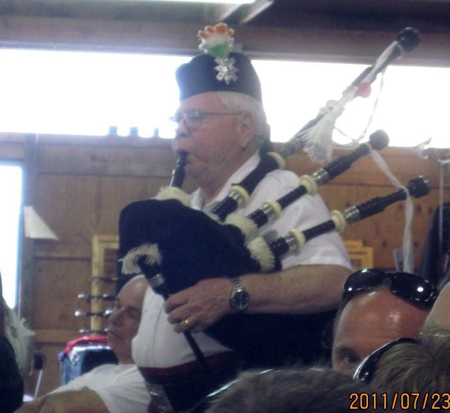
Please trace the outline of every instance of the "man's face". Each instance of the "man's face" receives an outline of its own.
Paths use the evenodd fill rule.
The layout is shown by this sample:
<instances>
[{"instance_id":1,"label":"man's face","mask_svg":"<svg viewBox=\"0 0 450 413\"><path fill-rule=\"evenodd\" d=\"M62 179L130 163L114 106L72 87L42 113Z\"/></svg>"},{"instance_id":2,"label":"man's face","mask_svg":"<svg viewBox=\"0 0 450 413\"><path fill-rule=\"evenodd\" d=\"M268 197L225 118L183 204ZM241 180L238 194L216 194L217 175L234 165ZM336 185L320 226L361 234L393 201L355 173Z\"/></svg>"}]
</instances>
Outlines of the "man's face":
<instances>
[{"instance_id":1,"label":"man's face","mask_svg":"<svg viewBox=\"0 0 450 413\"><path fill-rule=\"evenodd\" d=\"M177 129L177 135L172 148L176 151L186 151L188 154L185 172L187 177L193 180L201 186L205 182L219 182L233 172L241 150L241 143L239 137L239 127L242 115L233 113L221 102L215 92L208 92L190 97L182 101L176 114L182 114L190 110L196 110L206 114L199 125L195 127L189 127L189 122L181 120ZM210 115L207 113L215 113Z\"/></svg>"},{"instance_id":2,"label":"man's face","mask_svg":"<svg viewBox=\"0 0 450 413\"><path fill-rule=\"evenodd\" d=\"M423 326L429 310L420 309L406 301L392 294L388 288L382 287L376 291L360 294L350 300L343 310L337 325L333 342L332 357L333 368L342 371L349 371L355 369L363 359L379 347L400 337L406 337L417 338L419 334L419 329Z\"/></svg>"},{"instance_id":3,"label":"man's face","mask_svg":"<svg viewBox=\"0 0 450 413\"><path fill-rule=\"evenodd\" d=\"M132 340L137 333L141 317L143 301L147 285L146 281L141 277L135 277L124 286L118 295L116 299L114 308L108 320L108 342L111 348L115 353L120 363L132 363L131 348Z\"/></svg>"}]
</instances>

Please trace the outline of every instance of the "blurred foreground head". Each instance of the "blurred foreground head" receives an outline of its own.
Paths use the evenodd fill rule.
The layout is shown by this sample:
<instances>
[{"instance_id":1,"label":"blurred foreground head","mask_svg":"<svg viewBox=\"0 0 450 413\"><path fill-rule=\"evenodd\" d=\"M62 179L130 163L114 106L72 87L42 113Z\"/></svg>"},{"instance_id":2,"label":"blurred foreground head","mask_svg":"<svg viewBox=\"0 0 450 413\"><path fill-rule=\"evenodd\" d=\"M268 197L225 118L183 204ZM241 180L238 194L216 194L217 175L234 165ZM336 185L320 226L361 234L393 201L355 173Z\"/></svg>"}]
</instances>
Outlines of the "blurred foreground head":
<instances>
[{"instance_id":1,"label":"blurred foreground head","mask_svg":"<svg viewBox=\"0 0 450 413\"><path fill-rule=\"evenodd\" d=\"M450 330L434 325L428 325L422 329L419 339L414 342L402 342L398 340L396 344L390 346L386 351L380 350L366 358L358 369L355 375L357 380L364 380L378 389L392 393L396 392L419 393L423 399L425 394L430 394L442 395L447 394L447 406L450 406ZM445 400L434 400L438 402L445 402Z\"/></svg>"},{"instance_id":2,"label":"blurred foreground head","mask_svg":"<svg viewBox=\"0 0 450 413\"><path fill-rule=\"evenodd\" d=\"M289 369L281 370L273 370L258 372L247 372L240 375L237 380L211 402L211 406L207 409L206 413L286 413L348 413L351 400L349 396L353 393L358 394L366 392L373 392L363 383L353 381L349 375L329 369L313 368L308 370ZM374 411L369 408L368 412Z\"/></svg>"}]
</instances>

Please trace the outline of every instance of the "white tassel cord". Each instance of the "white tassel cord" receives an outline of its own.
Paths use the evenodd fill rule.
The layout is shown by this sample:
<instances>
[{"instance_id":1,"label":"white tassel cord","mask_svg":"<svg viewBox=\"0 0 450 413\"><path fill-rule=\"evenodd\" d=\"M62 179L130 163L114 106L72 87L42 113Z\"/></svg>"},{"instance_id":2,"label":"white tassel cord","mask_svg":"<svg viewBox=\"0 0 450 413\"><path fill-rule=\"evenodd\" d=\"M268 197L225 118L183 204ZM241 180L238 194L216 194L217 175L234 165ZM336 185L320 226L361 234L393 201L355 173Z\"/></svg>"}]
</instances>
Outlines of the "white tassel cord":
<instances>
[{"instance_id":1,"label":"white tassel cord","mask_svg":"<svg viewBox=\"0 0 450 413\"><path fill-rule=\"evenodd\" d=\"M412 223L414 211L414 205L412 200L406 187L401 184L393 174L384 160L377 151L371 151L371 155L374 160L396 188L405 190L406 194L407 194L405 212L405 226L403 236L402 244L404 258L403 267L403 272L414 273L413 247L412 242Z\"/></svg>"},{"instance_id":2,"label":"white tassel cord","mask_svg":"<svg viewBox=\"0 0 450 413\"><path fill-rule=\"evenodd\" d=\"M342 114L347 104L358 96L358 87L353 86L348 88L338 102L334 101L328 101L326 107L320 110L319 115L324 115L316 124L302 134L304 142L304 150L309 156L312 161L320 163L326 161L330 161L332 157L333 146L350 148L354 147L365 137L368 130L372 123L373 119L384 84L384 76L385 70L383 70L379 89L366 127L357 139L353 139L343 132L338 129L340 133L350 139L351 143L347 145L334 145L332 138L333 132L336 127L336 121ZM373 69L360 84L366 83L370 85L374 81L373 73L377 73L379 67L376 63Z\"/></svg>"},{"instance_id":3,"label":"white tassel cord","mask_svg":"<svg viewBox=\"0 0 450 413\"><path fill-rule=\"evenodd\" d=\"M358 138L353 138L337 127L334 129L339 132L343 136L350 140L350 142L346 144L338 144L333 141L333 146L340 148L352 149L356 147L360 142L360 141L364 139L366 135L368 130L372 124L375 113L378 105L382 90L384 86L384 81L385 69L381 73L381 79L380 84L372 109L369 119L364 129L360 134Z\"/></svg>"},{"instance_id":4,"label":"white tassel cord","mask_svg":"<svg viewBox=\"0 0 450 413\"><path fill-rule=\"evenodd\" d=\"M346 104L353 99L357 88L354 88L344 96L339 102L333 101L328 101L326 107L320 110L319 115L324 115L320 120L305 133L303 138L305 141L304 151L307 153L311 160L318 163L331 160L332 152L332 133L334 129L337 118L342 114Z\"/></svg>"}]
</instances>

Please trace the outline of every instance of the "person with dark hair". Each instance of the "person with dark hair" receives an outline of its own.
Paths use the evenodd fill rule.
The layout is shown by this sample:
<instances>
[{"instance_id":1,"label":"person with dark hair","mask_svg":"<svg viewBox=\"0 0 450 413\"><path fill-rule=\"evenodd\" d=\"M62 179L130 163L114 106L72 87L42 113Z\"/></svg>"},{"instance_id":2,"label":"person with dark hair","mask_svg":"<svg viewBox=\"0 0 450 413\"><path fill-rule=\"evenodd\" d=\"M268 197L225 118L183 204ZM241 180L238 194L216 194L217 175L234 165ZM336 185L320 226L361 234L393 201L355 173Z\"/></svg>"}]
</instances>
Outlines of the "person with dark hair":
<instances>
[{"instance_id":1,"label":"person with dark hair","mask_svg":"<svg viewBox=\"0 0 450 413\"><path fill-rule=\"evenodd\" d=\"M388 273L375 269L365 269L356 272L349 277L345 283L342 301L336 317L333 334L332 355L332 362L333 368L342 371L354 370L365 357L382 345L400 337L408 337L417 338L436 297L436 289L431 283L416 275L405 273Z\"/></svg>"},{"instance_id":2,"label":"person with dark hair","mask_svg":"<svg viewBox=\"0 0 450 413\"><path fill-rule=\"evenodd\" d=\"M289 369L254 372L246 372L242 374L222 392L211 398L210 404L205 413L325 413L348 413L352 404L355 408L360 409L360 398L362 394L370 395L371 400L363 410L367 412L375 412L378 400L378 407L382 406L382 400L371 387L354 381L350 376L340 372L324 368L312 368L308 370Z\"/></svg>"},{"instance_id":3,"label":"person with dark hair","mask_svg":"<svg viewBox=\"0 0 450 413\"><path fill-rule=\"evenodd\" d=\"M152 393L153 411L178 411L188 409L218 381L219 372L224 369L222 380L232 378L240 365L239 355L203 331L226 317L239 317L264 313L314 315L337 309L340 291L351 267L343 242L337 233L328 233L308 242L302 250L282 258L279 269L267 276L256 271L232 277L224 272L215 278L202 277L196 284L175 293L164 303L163 298L149 289L146 296L142 323L133 344L133 357L147 381ZM204 52L179 68L176 75L180 91L180 104L173 119L178 124L173 146L175 153L187 153L185 175L200 187L190 198L192 208L210 213L228 194L232 186L242 181L259 163L270 145L269 130L263 108L260 81L250 60L242 53L230 52L232 41L232 31L223 23L200 32ZM329 211L319 195L305 195L287 208L276 222L262 234L268 240L284 235L293 228L301 231L330 219ZM298 178L293 172L277 169L267 174L256 187L247 204L236 213L245 216L257 209L268 199L276 199L298 187ZM315 352L320 353L320 333L316 322L300 329L309 347L304 349L304 359L312 358ZM184 336L185 332L191 332L211 368L213 375L204 374ZM281 345L266 349L275 356L284 350ZM180 260L181 279L185 279L182 260ZM223 259L222 266L233 260ZM263 340L257 344L261 347L266 344Z\"/></svg>"}]
</instances>

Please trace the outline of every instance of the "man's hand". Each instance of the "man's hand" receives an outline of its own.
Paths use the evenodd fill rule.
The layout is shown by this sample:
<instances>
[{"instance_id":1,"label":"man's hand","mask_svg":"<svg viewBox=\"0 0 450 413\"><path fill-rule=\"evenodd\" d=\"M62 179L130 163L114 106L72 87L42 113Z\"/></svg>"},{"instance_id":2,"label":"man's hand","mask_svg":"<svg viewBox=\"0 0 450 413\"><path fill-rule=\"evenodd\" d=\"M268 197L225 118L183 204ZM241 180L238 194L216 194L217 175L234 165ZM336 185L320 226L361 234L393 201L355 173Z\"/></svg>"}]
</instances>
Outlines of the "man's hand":
<instances>
[{"instance_id":1,"label":"man's hand","mask_svg":"<svg viewBox=\"0 0 450 413\"><path fill-rule=\"evenodd\" d=\"M231 286L229 278L215 278L200 281L194 286L172 295L165 303L165 310L168 315L168 319L170 323L175 325L174 330L178 332L190 331L194 333L200 332L214 323L230 312L229 303L229 297Z\"/></svg>"},{"instance_id":2,"label":"man's hand","mask_svg":"<svg viewBox=\"0 0 450 413\"><path fill-rule=\"evenodd\" d=\"M351 272L345 267L334 265L320 265L299 265L280 272L269 274L247 274L239 277L251 298L251 304L246 312L250 313L308 314L331 310L338 307L344 282ZM178 332L190 331L196 333L205 329L226 315L230 313L229 300L231 289L231 282L229 278L216 278L199 281L196 285L171 296L165 303L165 309L170 323L175 325L174 330Z\"/></svg>"}]
</instances>

